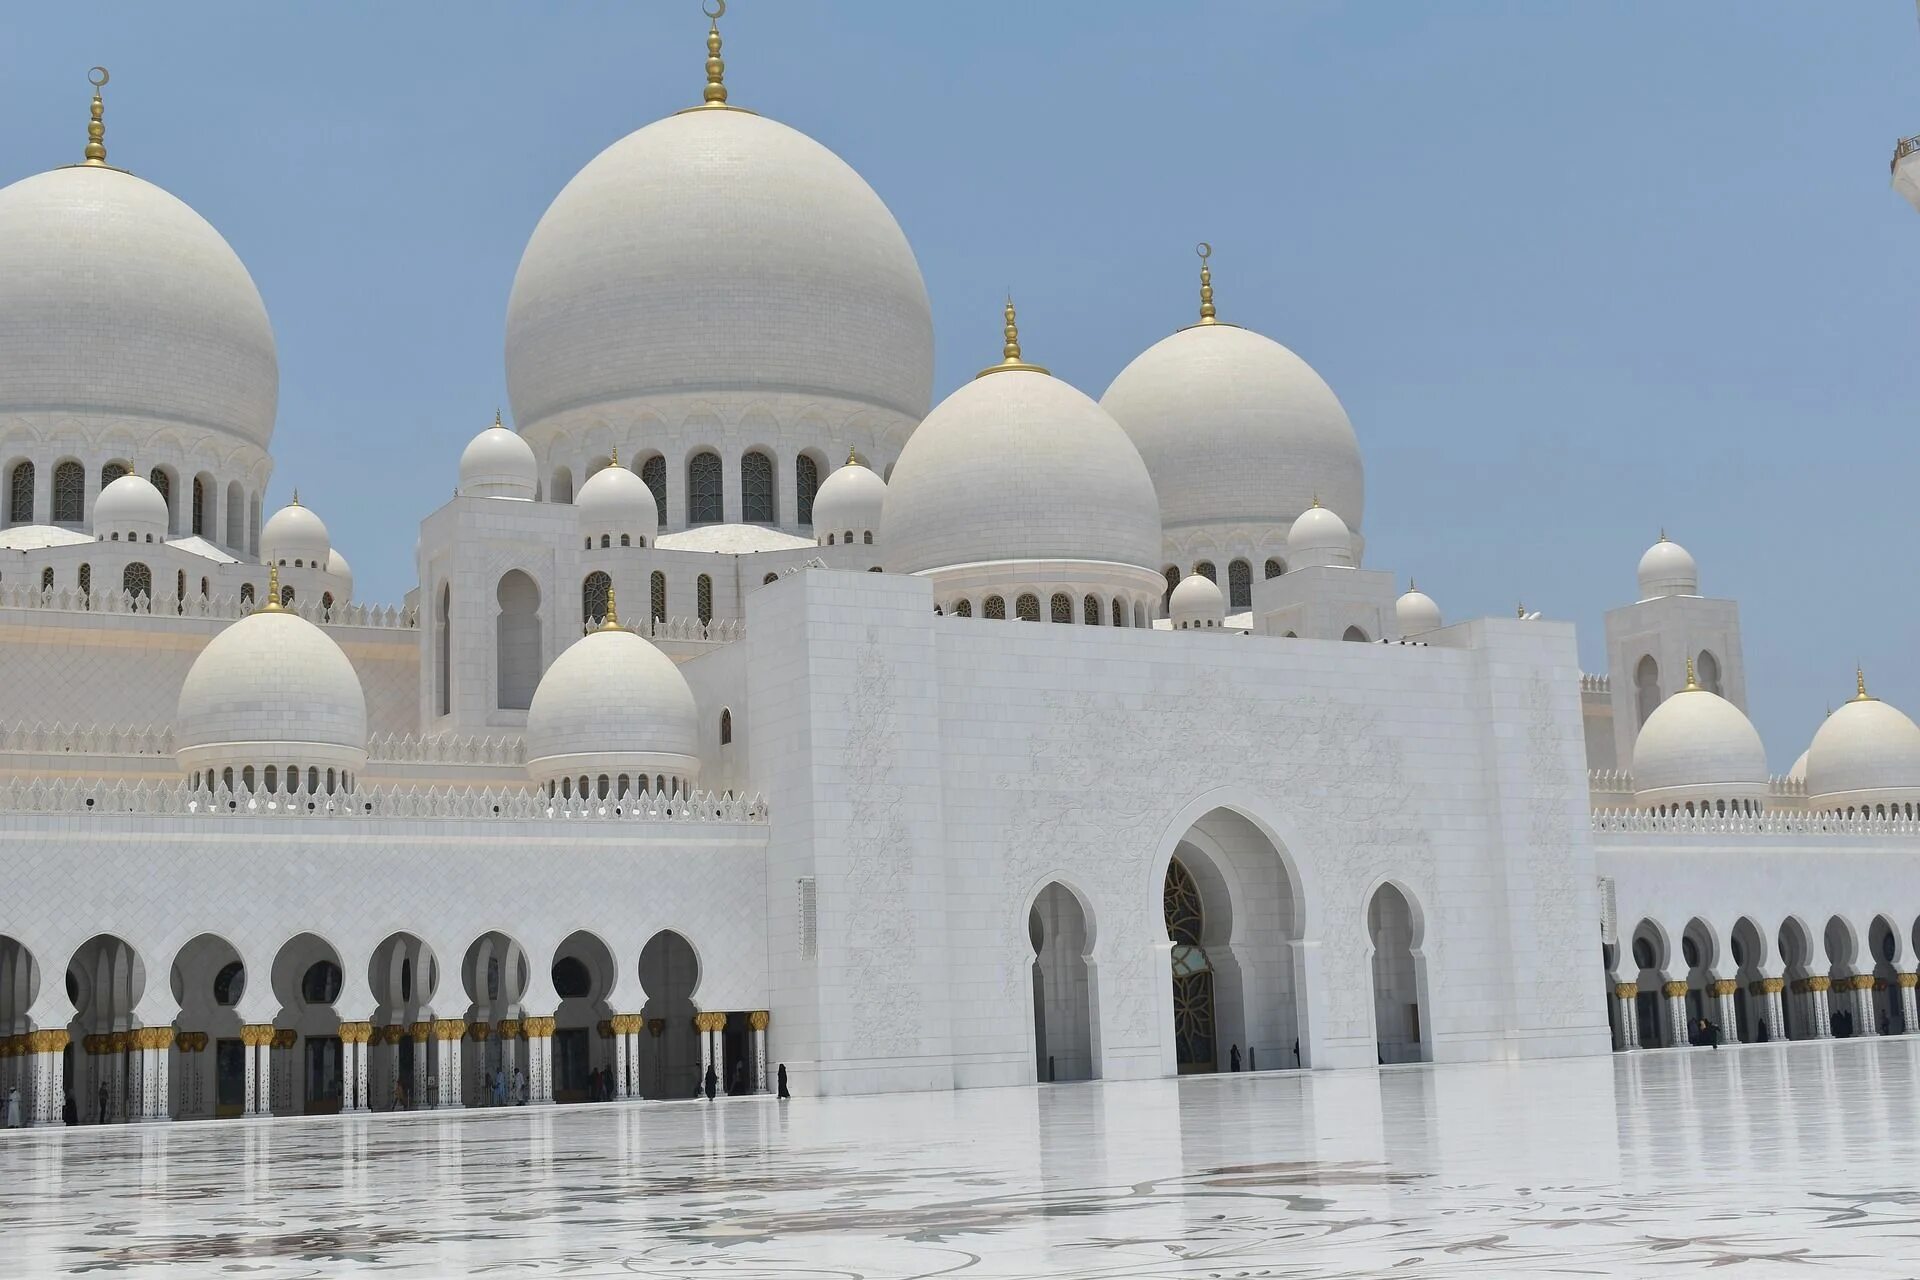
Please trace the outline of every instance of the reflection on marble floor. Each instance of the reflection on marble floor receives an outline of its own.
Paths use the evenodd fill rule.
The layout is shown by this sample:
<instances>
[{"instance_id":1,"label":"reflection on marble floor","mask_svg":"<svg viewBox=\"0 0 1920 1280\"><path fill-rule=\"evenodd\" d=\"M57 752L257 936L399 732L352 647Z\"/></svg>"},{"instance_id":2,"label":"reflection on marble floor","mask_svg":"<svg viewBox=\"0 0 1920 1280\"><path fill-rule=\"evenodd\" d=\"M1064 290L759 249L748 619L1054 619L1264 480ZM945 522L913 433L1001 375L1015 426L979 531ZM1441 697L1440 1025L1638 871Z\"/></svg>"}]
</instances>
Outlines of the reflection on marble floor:
<instances>
[{"instance_id":1,"label":"reflection on marble floor","mask_svg":"<svg viewBox=\"0 0 1920 1280\"><path fill-rule=\"evenodd\" d=\"M1913 1276L1920 1253L1920 1037L1657 1053L1548 1063L1231 1077L846 1099L659 1104L0 1133L0 1273L269 1277L353 1274L775 1277L1294 1277L1683 1274L1731 1267L1731 1275Z\"/></svg>"}]
</instances>

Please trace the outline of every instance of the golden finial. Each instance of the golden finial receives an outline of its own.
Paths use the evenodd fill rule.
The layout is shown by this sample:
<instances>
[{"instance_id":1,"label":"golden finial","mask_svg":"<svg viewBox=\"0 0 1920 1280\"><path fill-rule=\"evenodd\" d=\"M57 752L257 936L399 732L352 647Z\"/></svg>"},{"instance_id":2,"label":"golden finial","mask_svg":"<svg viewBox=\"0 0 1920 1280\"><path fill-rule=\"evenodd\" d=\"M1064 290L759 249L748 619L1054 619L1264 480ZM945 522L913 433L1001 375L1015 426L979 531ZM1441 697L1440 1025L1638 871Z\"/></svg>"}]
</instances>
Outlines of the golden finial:
<instances>
[{"instance_id":1,"label":"golden finial","mask_svg":"<svg viewBox=\"0 0 1920 1280\"><path fill-rule=\"evenodd\" d=\"M618 618L616 593L614 587L610 582L608 587L606 612L604 620L598 630L603 631L613 631L622 629Z\"/></svg>"},{"instance_id":2,"label":"golden finial","mask_svg":"<svg viewBox=\"0 0 1920 1280\"><path fill-rule=\"evenodd\" d=\"M618 455L617 445L612 447L609 466L615 468L620 466Z\"/></svg>"},{"instance_id":3,"label":"golden finial","mask_svg":"<svg viewBox=\"0 0 1920 1280\"><path fill-rule=\"evenodd\" d=\"M1004 326L1003 361L982 370L976 377L982 377L994 372L1009 371L1025 371L1046 375L1049 371L1043 367L1024 362L1019 339L1015 307L1009 293L1004 308Z\"/></svg>"},{"instance_id":4,"label":"golden finial","mask_svg":"<svg viewBox=\"0 0 1920 1280\"><path fill-rule=\"evenodd\" d=\"M704 105L711 107L726 107L728 94L724 81L724 62L721 56L722 39L718 31L717 19L725 14L727 0L711 0L711 6L703 3L702 10L710 19L710 28L707 40L708 56L706 62L707 82L703 94Z\"/></svg>"},{"instance_id":5,"label":"golden finial","mask_svg":"<svg viewBox=\"0 0 1920 1280\"><path fill-rule=\"evenodd\" d=\"M1868 694L1864 678L1863 668L1857 666L1856 673L1857 695L1852 701L1860 702L1876 700Z\"/></svg>"},{"instance_id":6,"label":"golden finial","mask_svg":"<svg viewBox=\"0 0 1920 1280\"><path fill-rule=\"evenodd\" d=\"M88 141L84 149L84 165L107 168L107 154L104 144L104 104L100 89L109 82L110 77L107 68L96 66L89 70L88 79L95 89L91 103L91 118L87 128Z\"/></svg>"},{"instance_id":7,"label":"golden finial","mask_svg":"<svg viewBox=\"0 0 1920 1280\"><path fill-rule=\"evenodd\" d=\"M1199 323L1205 325L1217 324L1210 270L1208 262L1212 252L1211 244L1203 241L1198 244L1197 252L1202 264L1200 276L1201 282L1200 295L1201 299Z\"/></svg>"},{"instance_id":8,"label":"golden finial","mask_svg":"<svg viewBox=\"0 0 1920 1280\"><path fill-rule=\"evenodd\" d=\"M1417 581L1410 576L1407 592L1410 594L1417 591Z\"/></svg>"},{"instance_id":9,"label":"golden finial","mask_svg":"<svg viewBox=\"0 0 1920 1280\"><path fill-rule=\"evenodd\" d=\"M1663 525L1659 530L1658 542L1665 543L1669 540Z\"/></svg>"},{"instance_id":10,"label":"golden finial","mask_svg":"<svg viewBox=\"0 0 1920 1280\"><path fill-rule=\"evenodd\" d=\"M850 446L846 466L857 466L862 465L857 456L857 450Z\"/></svg>"},{"instance_id":11,"label":"golden finial","mask_svg":"<svg viewBox=\"0 0 1920 1280\"><path fill-rule=\"evenodd\" d=\"M501 408L497 405L494 427L499 428L503 427Z\"/></svg>"},{"instance_id":12,"label":"golden finial","mask_svg":"<svg viewBox=\"0 0 1920 1280\"><path fill-rule=\"evenodd\" d=\"M1686 681L1683 691L1700 691L1701 687L1697 684L1694 660L1690 654L1685 661Z\"/></svg>"},{"instance_id":13,"label":"golden finial","mask_svg":"<svg viewBox=\"0 0 1920 1280\"><path fill-rule=\"evenodd\" d=\"M261 607L262 612L281 612L283 608L280 602L281 590L279 582L277 562L271 562L270 567L269 579L267 591L267 601Z\"/></svg>"},{"instance_id":14,"label":"golden finial","mask_svg":"<svg viewBox=\"0 0 1920 1280\"><path fill-rule=\"evenodd\" d=\"M1524 620L1526 616L1526 609L1523 601L1516 604L1516 618Z\"/></svg>"},{"instance_id":15,"label":"golden finial","mask_svg":"<svg viewBox=\"0 0 1920 1280\"><path fill-rule=\"evenodd\" d=\"M1321 507L1321 504L1316 492L1312 497L1311 502L1311 508L1317 509Z\"/></svg>"},{"instance_id":16,"label":"golden finial","mask_svg":"<svg viewBox=\"0 0 1920 1280\"><path fill-rule=\"evenodd\" d=\"M292 493L291 505L300 507L301 503L297 486Z\"/></svg>"}]
</instances>

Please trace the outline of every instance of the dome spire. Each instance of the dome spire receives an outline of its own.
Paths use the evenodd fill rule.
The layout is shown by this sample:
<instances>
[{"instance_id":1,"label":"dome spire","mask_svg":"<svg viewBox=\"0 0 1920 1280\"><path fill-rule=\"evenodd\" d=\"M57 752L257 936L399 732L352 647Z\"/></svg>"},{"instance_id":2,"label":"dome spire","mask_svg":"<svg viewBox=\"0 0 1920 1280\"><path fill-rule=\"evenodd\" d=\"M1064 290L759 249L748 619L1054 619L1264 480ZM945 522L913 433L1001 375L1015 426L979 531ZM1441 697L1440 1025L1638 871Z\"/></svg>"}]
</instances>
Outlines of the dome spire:
<instances>
[{"instance_id":1,"label":"dome spire","mask_svg":"<svg viewBox=\"0 0 1920 1280\"><path fill-rule=\"evenodd\" d=\"M614 585L609 581L607 596L606 614L601 625L597 630L602 631L614 631L622 629L618 618L616 592Z\"/></svg>"},{"instance_id":2,"label":"dome spire","mask_svg":"<svg viewBox=\"0 0 1920 1280\"><path fill-rule=\"evenodd\" d=\"M1877 700L1868 694L1862 667L1856 666L1856 678L1857 692L1855 698L1850 701L1858 702L1871 701Z\"/></svg>"},{"instance_id":3,"label":"dome spire","mask_svg":"<svg viewBox=\"0 0 1920 1280\"><path fill-rule=\"evenodd\" d=\"M261 607L261 612L280 612L284 610L280 602L281 589L279 583L277 562L270 562L269 580L267 591L267 600Z\"/></svg>"},{"instance_id":4,"label":"dome spire","mask_svg":"<svg viewBox=\"0 0 1920 1280\"><path fill-rule=\"evenodd\" d=\"M857 451L855 447L850 446L846 466L857 466L861 465L857 456Z\"/></svg>"},{"instance_id":5,"label":"dome spire","mask_svg":"<svg viewBox=\"0 0 1920 1280\"><path fill-rule=\"evenodd\" d=\"M496 412L495 421L493 425L496 428L503 428L502 413L500 407L496 406Z\"/></svg>"},{"instance_id":6,"label":"dome spire","mask_svg":"<svg viewBox=\"0 0 1920 1280\"><path fill-rule=\"evenodd\" d=\"M1200 282L1200 317L1198 323L1205 325L1217 324L1209 262L1213 246L1208 242L1202 241L1197 246L1197 253L1201 261Z\"/></svg>"},{"instance_id":7,"label":"dome spire","mask_svg":"<svg viewBox=\"0 0 1920 1280\"><path fill-rule=\"evenodd\" d=\"M725 65L721 55L722 40L717 27L718 18L725 15L726 0L710 0L710 5L704 2L701 9L710 19L710 28L707 40L708 57L705 64L707 80L703 96L703 105L710 107L726 107L728 95L724 80Z\"/></svg>"},{"instance_id":8,"label":"dome spire","mask_svg":"<svg viewBox=\"0 0 1920 1280\"><path fill-rule=\"evenodd\" d=\"M1004 307L1003 350L1003 361L980 371L976 378L1003 371L1026 371L1046 375L1049 371L1043 367L1024 362L1019 338L1015 306L1009 291Z\"/></svg>"},{"instance_id":9,"label":"dome spire","mask_svg":"<svg viewBox=\"0 0 1920 1280\"><path fill-rule=\"evenodd\" d=\"M1701 687L1697 682L1693 657L1688 655L1685 662L1686 680L1683 692L1700 691Z\"/></svg>"},{"instance_id":10,"label":"dome spire","mask_svg":"<svg viewBox=\"0 0 1920 1280\"><path fill-rule=\"evenodd\" d=\"M611 451L609 466L615 468L620 467L617 445L613 445Z\"/></svg>"},{"instance_id":11,"label":"dome spire","mask_svg":"<svg viewBox=\"0 0 1920 1280\"><path fill-rule=\"evenodd\" d=\"M100 90L110 79L108 70L100 65L90 69L88 78L94 89L91 104L91 118L87 128L88 141L84 149L84 166L107 167L107 154L104 142L104 103Z\"/></svg>"}]
</instances>

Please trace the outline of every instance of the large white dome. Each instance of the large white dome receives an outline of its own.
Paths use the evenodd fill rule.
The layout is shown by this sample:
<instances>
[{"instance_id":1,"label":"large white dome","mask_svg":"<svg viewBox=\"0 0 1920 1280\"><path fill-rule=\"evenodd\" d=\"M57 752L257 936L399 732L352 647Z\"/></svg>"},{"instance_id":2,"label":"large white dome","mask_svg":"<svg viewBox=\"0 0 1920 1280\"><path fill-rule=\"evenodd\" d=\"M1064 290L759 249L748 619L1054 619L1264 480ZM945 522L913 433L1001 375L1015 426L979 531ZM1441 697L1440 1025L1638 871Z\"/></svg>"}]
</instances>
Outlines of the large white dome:
<instances>
[{"instance_id":1,"label":"large white dome","mask_svg":"<svg viewBox=\"0 0 1920 1280\"><path fill-rule=\"evenodd\" d=\"M1894 707L1866 694L1864 676L1859 679L1858 694L1829 715L1816 733L1805 756L1805 778L1809 808L1822 812L1920 803L1920 726Z\"/></svg>"},{"instance_id":2,"label":"large white dome","mask_svg":"<svg viewBox=\"0 0 1920 1280\"><path fill-rule=\"evenodd\" d=\"M123 537L137 542L143 534L148 542L165 539L168 533L169 515L166 499L148 478L129 471L106 485L97 498L93 515L93 529L100 540Z\"/></svg>"},{"instance_id":3,"label":"large white dome","mask_svg":"<svg viewBox=\"0 0 1920 1280\"><path fill-rule=\"evenodd\" d=\"M908 242L883 202L850 166L813 139L765 117L733 109L696 109L655 122L612 144L576 175L553 201L527 245L515 277L507 315L506 374L516 421L527 434L555 415L669 393L799 393L877 406L917 420L931 401L932 325L926 289Z\"/></svg>"},{"instance_id":4,"label":"large white dome","mask_svg":"<svg viewBox=\"0 0 1920 1280\"><path fill-rule=\"evenodd\" d=\"M909 439L888 482L883 523L884 560L889 571L911 573L977 563L1028 560L1106 562L1152 569L1160 560L1161 528L1153 485L1137 450L1112 418L1083 393L1042 371L995 370L962 386L934 409Z\"/></svg>"},{"instance_id":5,"label":"large white dome","mask_svg":"<svg viewBox=\"0 0 1920 1280\"><path fill-rule=\"evenodd\" d=\"M1287 525L1318 499L1359 529L1363 515L1364 479L1357 438L1341 404L1327 383L1300 357L1274 340L1235 325L1208 322L1180 330L1141 353L1115 377L1100 402L1132 438L1151 475L1168 533L1192 524Z\"/></svg>"},{"instance_id":6,"label":"large white dome","mask_svg":"<svg viewBox=\"0 0 1920 1280\"><path fill-rule=\"evenodd\" d=\"M1746 715L1727 699L1692 684L1656 707L1640 730L1633 747L1632 764L1636 805L1649 807L1726 802L1759 807L1767 798L1768 774L1764 745Z\"/></svg>"},{"instance_id":7,"label":"large white dome","mask_svg":"<svg viewBox=\"0 0 1920 1280\"><path fill-rule=\"evenodd\" d=\"M323 630L294 613L265 607L239 620L216 635L195 660L182 685L174 728L175 754L184 770L273 765L359 770L366 761L367 727L365 700L356 672L343 651Z\"/></svg>"},{"instance_id":8,"label":"large white dome","mask_svg":"<svg viewBox=\"0 0 1920 1280\"><path fill-rule=\"evenodd\" d=\"M527 714L526 741L527 768L535 781L545 783L564 778L630 775L675 779L682 787L693 784L699 772L697 705L688 683L673 661L647 640L615 625L592 631L562 652L540 679Z\"/></svg>"},{"instance_id":9,"label":"large white dome","mask_svg":"<svg viewBox=\"0 0 1920 1280\"><path fill-rule=\"evenodd\" d=\"M264 305L246 268L218 232L187 205L155 185L116 169L78 164L29 177L0 190L0 421L13 414L99 415L202 426L266 449L273 431L278 385L275 343Z\"/></svg>"}]
</instances>

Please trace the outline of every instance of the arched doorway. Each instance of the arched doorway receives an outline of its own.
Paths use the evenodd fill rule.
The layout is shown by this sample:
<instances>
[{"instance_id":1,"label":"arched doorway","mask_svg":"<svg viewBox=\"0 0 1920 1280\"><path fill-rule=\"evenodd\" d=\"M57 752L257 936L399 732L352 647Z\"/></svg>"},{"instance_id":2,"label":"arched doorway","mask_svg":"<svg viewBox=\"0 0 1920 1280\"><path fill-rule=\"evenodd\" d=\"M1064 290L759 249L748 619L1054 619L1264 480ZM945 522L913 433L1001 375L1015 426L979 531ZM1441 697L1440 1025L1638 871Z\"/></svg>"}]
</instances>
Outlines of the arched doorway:
<instances>
[{"instance_id":1,"label":"arched doorway","mask_svg":"<svg viewBox=\"0 0 1920 1280\"><path fill-rule=\"evenodd\" d=\"M1420 931L1415 911L1403 891L1391 882L1380 885L1368 903L1367 920L1371 946L1375 1033L1378 1061L1381 1065L1428 1061L1417 959Z\"/></svg>"},{"instance_id":2,"label":"arched doorway","mask_svg":"<svg viewBox=\"0 0 1920 1280\"><path fill-rule=\"evenodd\" d=\"M1798 919L1790 917L1782 923L1778 936L1778 946L1784 969L1787 991L1783 1004L1783 1016L1787 1024L1788 1037L1794 1039L1814 1038L1823 1033L1816 1029L1814 996L1806 989L1805 982L1812 974L1812 948L1808 930Z\"/></svg>"},{"instance_id":3,"label":"arched doorway","mask_svg":"<svg viewBox=\"0 0 1920 1280\"><path fill-rule=\"evenodd\" d=\"M1844 1038L1866 1033L1870 1029L1860 1027L1857 1022L1854 994L1851 985L1858 961L1858 943L1852 924L1837 914L1828 920L1823 937L1828 964L1827 974L1830 981L1828 1000L1830 1028L1834 1036Z\"/></svg>"},{"instance_id":4,"label":"arched doorway","mask_svg":"<svg viewBox=\"0 0 1920 1280\"><path fill-rule=\"evenodd\" d=\"M647 998L642 1010L647 1034L641 1038L640 1093L647 1098L686 1098L694 1095L700 1083L701 1061L699 1040L692 1023L697 1009L692 999L699 982L699 961L690 943L678 933L667 929L653 936L642 950L639 965L639 978Z\"/></svg>"},{"instance_id":5,"label":"arched doorway","mask_svg":"<svg viewBox=\"0 0 1920 1280\"><path fill-rule=\"evenodd\" d=\"M1169 862L1163 893L1163 909L1171 953L1176 1061L1179 1074L1208 1073L1219 1069L1215 975L1203 943L1205 916L1198 884L1179 856Z\"/></svg>"},{"instance_id":6,"label":"arched doorway","mask_svg":"<svg viewBox=\"0 0 1920 1280\"><path fill-rule=\"evenodd\" d=\"M368 1089L369 1107L374 1110L423 1109L436 1104L431 1058L433 1041L422 1025L432 1018L432 999L439 980L436 956L417 935L402 932L389 936L374 949L368 972L369 989L376 1003L373 1023L382 1043L382 1051L371 1054Z\"/></svg>"},{"instance_id":7,"label":"arched doorway","mask_svg":"<svg viewBox=\"0 0 1920 1280\"><path fill-rule=\"evenodd\" d=\"M598 1027L613 1016L605 998L614 986L615 968L611 950L593 933L579 931L569 936L556 950L550 976L558 1002L552 1046L551 1086L555 1102L586 1102L598 1097L595 1072L614 1066L613 1039L597 1035Z\"/></svg>"},{"instance_id":8,"label":"arched doorway","mask_svg":"<svg viewBox=\"0 0 1920 1280\"><path fill-rule=\"evenodd\" d=\"M134 1010L145 990L145 967L139 955L122 938L101 934L81 945L72 956L66 973L67 992L74 1011L64 1072L64 1087L73 1093L83 1121L108 1123L137 1118L142 1085L138 1077L141 1053L127 1049L124 1033L134 1028Z\"/></svg>"},{"instance_id":9,"label":"arched doorway","mask_svg":"<svg viewBox=\"0 0 1920 1280\"><path fill-rule=\"evenodd\" d=\"M205 1035L209 1047L225 1041L239 1042L242 1020L237 1007L246 989L248 973L236 948L219 935L202 934L185 944L176 955L170 974L171 991L178 1009L174 1024L178 1047L182 1036ZM174 1116L178 1119L204 1119L241 1114L244 1109L244 1063L237 1080L229 1081L219 1073L221 1054L204 1052L196 1037L193 1051L179 1053L170 1076Z\"/></svg>"},{"instance_id":10,"label":"arched doorway","mask_svg":"<svg viewBox=\"0 0 1920 1280\"><path fill-rule=\"evenodd\" d=\"M1076 894L1057 881L1043 887L1029 911L1029 933L1035 953L1032 971L1036 1079L1041 1083L1096 1079L1095 1046L1092 1031L1092 995L1088 957L1093 939L1084 905Z\"/></svg>"},{"instance_id":11,"label":"arched doorway","mask_svg":"<svg viewBox=\"0 0 1920 1280\"><path fill-rule=\"evenodd\" d=\"M1869 931L1869 945L1875 979L1873 997L1876 1027L1880 1034L1902 1034L1912 1029L1906 1026L1898 983L1898 962L1900 958L1900 936L1890 920L1885 915L1875 916Z\"/></svg>"},{"instance_id":12,"label":"arched doorway","mask_svg":"<svg viewBox=\"0 0 1920 1280\"><path fill-rule=\"evenodd\" d=\"M1751 918L1741 917L1735 924L1729 939L1731 957L1735 965L1737 985L1734 998L1736 1025L1732 1032L1743 1043L1785 1038L1784 1029L1769 1026L1762 1036L1761 1024L1767 1020L1766 1002L1760 997L1768 951L1764 936Z\"/></svg>"},{"instance_id":13,"label":"arched doorway","mask_svg":"<svg viewBox=\"0 0 1920 1280\"><path fill-rule=\"evenodd\" d=\"M487 1035L462 1048L471 1061L463 1061L464 1105L493 1105L496 1095L503 1102L509 1094L511 1077L524 1065L516 1060L517 1042L508 1042L497 1033L500 1021L521 1017L522 1003L531 975L525 950L517 941L500 931L489 931L472 943L462 961L461 978L469 1000L465 1018L470 1027L487 1027ZM492 1088L497 1075L501 1087L497 1095Z\"/></svg>"},{"instance_id":14,"label":"arched doorway","mask_svg":"<svg viewBox=\"0 0 1920 1280\"><path fill-rule=\"evenodd\" d=\"M1644 919L1635 927L1630 946L1631 960L1636 972L1635 1013L1640 1043L1643 1048L1671 1047L1673 1039L1665 1008L1663 991L1668 961L1667 935L1652 920Z\"/></svg>"},{"instance_id":15,"label":"arched doorway","mask_svg":"<svg viewBox=\"0 0 1920 1280\"><path fill-rule=\"evenodd\" d=\"M276 1035L269 1054L271 1110L277 1114L334 1114L342 1109L345 1091L345 1065L336 1004L345 983L340 952L325 939L313 933L301 933L282 945L272 965L272 988L281 1008L274 1020Z\"/></svg>"},{"instance_id":16,"label":"arched doorway","mask_svg":"<svg viewBox=\"0 0 1920 1280\"><path fill-rule=\"evenodd\" d=\"M1716 1025L1722 1020L1713 991L1717 979L1715 972L1721 964L1715 934L1702 919L1695 917L1682 930L1681 957L1686 969L1687 993L1685 997L1687 1043L1699 1043L1703 1033L1700 1022L1704 1019ZM1732 1039L1732 1028L1719 1027L1721 1039Z\"/></svg>"}]
</instances>

